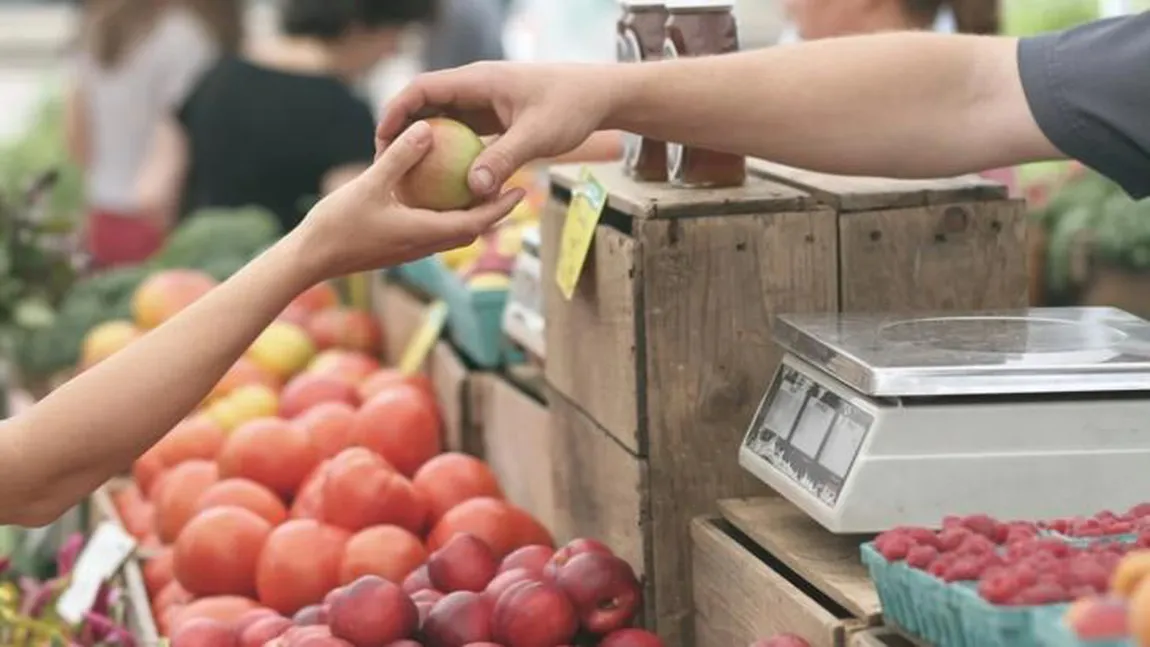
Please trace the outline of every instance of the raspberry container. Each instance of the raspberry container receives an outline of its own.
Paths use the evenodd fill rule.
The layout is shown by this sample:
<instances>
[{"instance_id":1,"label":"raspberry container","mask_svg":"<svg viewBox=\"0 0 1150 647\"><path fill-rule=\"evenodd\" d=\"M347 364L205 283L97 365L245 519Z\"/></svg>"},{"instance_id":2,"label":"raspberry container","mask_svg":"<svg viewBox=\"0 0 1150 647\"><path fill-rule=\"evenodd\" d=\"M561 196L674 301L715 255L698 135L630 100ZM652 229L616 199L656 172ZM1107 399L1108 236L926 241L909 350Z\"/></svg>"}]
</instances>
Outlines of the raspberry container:
<instances>
[{"instance_id":1,"label":"raspberry container","mask_svg":"<svg viewBox=\"0 0 1150 647\"><path fill-rule=\"evenodd\" d=\"M1036 612L1033 620L1034 632L1039 639L1041 647L1138 647L1132 639L1085 641L1080 639L1063 621L1063 616L1070 605L1063 604L1045 607Z\"/></svg>"},{"instance_id":2,"label":"raspberry container","mask_svg":"<svg viewBox=\"0 0 1150 647\"><path fill-rule=\"evenodd\" d=\"M1044 530L1041 534L1058 539L1076 547L1086 547L1097 544L1114 542L1118 543L1131 544L1136 543L1139 537L1138 533L1127 533L1123 534L1082 537L1070 536L1051 530Z\"/></svg>"}]
</instances>

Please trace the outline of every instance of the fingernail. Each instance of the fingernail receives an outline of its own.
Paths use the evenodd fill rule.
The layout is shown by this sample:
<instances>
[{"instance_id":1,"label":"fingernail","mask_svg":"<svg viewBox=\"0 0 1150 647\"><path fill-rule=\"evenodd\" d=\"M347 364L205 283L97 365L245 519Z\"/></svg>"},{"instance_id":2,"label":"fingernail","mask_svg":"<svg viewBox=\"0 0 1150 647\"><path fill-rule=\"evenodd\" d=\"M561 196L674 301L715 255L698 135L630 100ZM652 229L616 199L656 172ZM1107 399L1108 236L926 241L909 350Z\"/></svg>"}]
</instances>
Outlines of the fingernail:
<instances>
[{"instance_id":1,"label":"fingernail","mask_svg":"<svg viewBox=\"0 0 1150 647\"><path fill-rule=\"evenodd\" d=\"M473 187L483 194L489 194L494 187L494 177L489 168L481 167L473 171L472 176L472 181Z\"/></svg>"},{"instance_id":2,"label":"fingernail","mask_svg":"<svg viewBox=\"0 0 1150 647\"><path fill-rule=\"evenodd\" d=\"M408 130L408 135L412 143L419 144L423 144L429 142L431 138L431 129L429 124L425 121L417 121L410 126Z\"/></svg>"}]
</instances>

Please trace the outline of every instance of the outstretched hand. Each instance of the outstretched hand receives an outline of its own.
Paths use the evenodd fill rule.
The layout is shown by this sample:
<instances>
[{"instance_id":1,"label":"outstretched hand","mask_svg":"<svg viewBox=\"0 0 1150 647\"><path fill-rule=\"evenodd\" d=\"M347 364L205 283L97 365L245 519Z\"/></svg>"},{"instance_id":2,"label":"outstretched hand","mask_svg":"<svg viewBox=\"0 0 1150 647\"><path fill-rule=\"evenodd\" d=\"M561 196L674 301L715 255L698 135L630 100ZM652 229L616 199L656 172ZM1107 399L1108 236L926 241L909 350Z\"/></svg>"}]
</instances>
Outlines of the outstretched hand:
<instances>
[{"instance_id":1,"label":"outstretched hand","mask_svg":"<svg viewBox=\"0 0 1150 647\"><path fill-rule=\"evenodd\" d=\"M305 249L314 256L320 279L391 266L468 244L507 215L524 196L522 189L510 190L468 210L439 212L410 208L398 202L393 193L397 182L428 153L432 140L431 130L426 122L418 121L399 134L380 154L369 169L320 201L301 224L300 233L306 240Z\"/></svg>"},{"instance_id":2,"label":"outstretched hand","mask_svg":"<svg viewBox=\"0 0 1150 647\"><path fill-rule=\"evenodd\" d=\"M516 170L535 160L557 157L573 150L601 127L610 110L611 93L600 66L566 64L560 65L485 62L419 76L387 105L376 134L377 151L386 153L390 145L413 120L435 115L445 115L463 122L481 135L500 135L478 158L470 170L469 181L472 191L481 196L494 196Z\"/></svg>"}]
</instances>

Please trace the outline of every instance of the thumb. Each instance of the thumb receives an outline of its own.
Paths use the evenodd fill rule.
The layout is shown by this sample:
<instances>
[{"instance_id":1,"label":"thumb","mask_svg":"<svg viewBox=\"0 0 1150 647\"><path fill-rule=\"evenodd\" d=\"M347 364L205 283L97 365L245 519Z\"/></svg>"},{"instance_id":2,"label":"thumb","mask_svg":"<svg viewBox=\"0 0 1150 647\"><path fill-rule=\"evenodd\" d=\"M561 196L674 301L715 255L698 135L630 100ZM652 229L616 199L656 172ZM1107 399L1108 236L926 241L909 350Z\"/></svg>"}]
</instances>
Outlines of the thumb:
<instances>
[{"instance_id":1,"label":"thumb","mask_svg":"<svg viewBox=\"0 0 1150 647\"><path fill-rule=\"evenodd\" d=\"M529 125L519 122L483 150L472 166L469 176L469 184L473 192L481 196L491 196L499 191L514 172L537 157L533 152L539 142L528 135L532 130Z\"/></svg>"},{"instance_id":2,"label":"thumb","mask_svg":"<svg viewBox=\"0 0 1150 647\"><path fill-rule=\"evenodd\" d=\"M365 174L375 186L392 186L425 156L430 149L432 141L431 127L424 121L418 121L410 126L390 143L380 154Z\"/></svg>"}]
</instances>

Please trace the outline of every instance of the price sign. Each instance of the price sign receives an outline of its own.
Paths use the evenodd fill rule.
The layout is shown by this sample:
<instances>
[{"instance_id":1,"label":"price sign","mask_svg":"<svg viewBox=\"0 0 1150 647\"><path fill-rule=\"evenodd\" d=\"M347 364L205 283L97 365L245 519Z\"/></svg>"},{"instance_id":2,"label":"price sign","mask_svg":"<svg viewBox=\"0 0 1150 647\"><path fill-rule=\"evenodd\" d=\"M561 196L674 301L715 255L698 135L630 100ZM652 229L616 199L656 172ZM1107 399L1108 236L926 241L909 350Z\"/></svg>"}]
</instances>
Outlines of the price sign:
<instances>
[{"instance_id":1,"label":"price sign","mask_svg":"<svg viewBox=\"0 0 1150 647\"><path fill-rule=\"evenodd\" d=\"M418 372L423 365L436 342L439 338L445 325L448 312L448 308L445 302L437 300L429 306L424 316L423 322L412 338L404 352L399 363L399 370L406 375L412 375Z\"/></svg>"},{"instance_id":2,"label":"price sign","mask_svg":"<svg viewBox=\"0 0 1150 647\"><path fill-rule=\"evenodd\" d=\"M80 623L85 613L91 610L101 585L116 573L136 548L136 541L118 525L111 522L104 522L95 531L78 559L68 587L57 602L57 611L61 618L72 624Z\"/></svg>"},{"instance_id":3,"label":"price sign","mask_svg":"<svg viewBox=\"0 0 1150 647\"><path fill-rule=\"evenodd\" d=\"M606 191L594 177L588 168L584 167L580 176L580 183L572 192L571 202L562 232L556 270L556 281L564 298L571 301L586 260L595 230L606 202Z\"/></svg>"}]
</instances>

